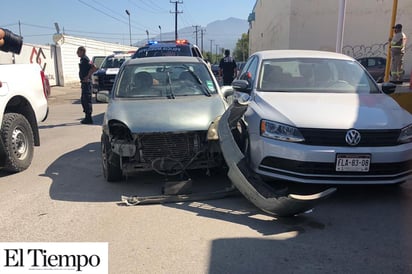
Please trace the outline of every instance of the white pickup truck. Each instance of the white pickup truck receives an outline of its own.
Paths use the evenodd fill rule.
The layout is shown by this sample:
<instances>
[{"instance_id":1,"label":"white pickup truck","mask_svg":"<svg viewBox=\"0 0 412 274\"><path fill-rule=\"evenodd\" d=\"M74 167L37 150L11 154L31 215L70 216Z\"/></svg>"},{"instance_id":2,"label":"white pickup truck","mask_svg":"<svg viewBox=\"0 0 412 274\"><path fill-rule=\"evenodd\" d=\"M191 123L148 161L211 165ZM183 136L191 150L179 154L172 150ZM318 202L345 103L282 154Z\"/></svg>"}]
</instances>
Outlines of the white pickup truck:
<instances>
[{"instance_id":1,"label":"white pickup truck","mask_svg":"<svg viewBox=\"0 0 412 274\"><path fill-rule=\"evenodd\" d=\"M35 146L40 146L40 139L38 123L45 120L48 114L48 103L47 99L50 93L50 86L47 78L41 68L38 64L10 64L8 65L0 65L0 168L10 172L19 172L26 169L30 166L33 156Z\"/></svg>"}]
</instances>

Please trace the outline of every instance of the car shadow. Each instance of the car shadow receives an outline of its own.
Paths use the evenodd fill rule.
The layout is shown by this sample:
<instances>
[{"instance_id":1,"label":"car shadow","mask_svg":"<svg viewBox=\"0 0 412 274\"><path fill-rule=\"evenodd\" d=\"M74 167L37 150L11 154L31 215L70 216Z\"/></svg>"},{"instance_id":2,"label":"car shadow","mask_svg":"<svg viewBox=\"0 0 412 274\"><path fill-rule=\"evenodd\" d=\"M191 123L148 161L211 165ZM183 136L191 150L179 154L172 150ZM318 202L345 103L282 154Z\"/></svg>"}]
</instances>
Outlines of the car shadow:
<instances>
[{"instance_id":1,"label":"car shadow","mask_svg":"<svg viewBox=\"0 0 412 274\"><path fill-rule=\"evenodd\" d=\"M71 201L78 202L116 202L121 204L121 196L144 196L160 195L163 187L165 183L176 178L167 178L154 172L145 172L129 176L125 178L120 182L114 183L110 183L106 181L103 175L100 150L100 142L94 142L62 155L49 165L43 175L52 179L52 183L49 192L50 197L55 200ZM201 171L193 173L193 192L212 191L227 187L231 184L225 175L219 172L215 172L210 176L205 176L205 171Z\"/></svg>"},{"instance_id":2,"label":"car shadow","mask_svg":"<svg viewBox=\"0 0 412 274\"><path fill-rule=\"evenodd\" d=\"M151 195L158 194L153 191L153 187L163 178L153 178L153 174L144 174L138 178L127 178L123 181L118 183L108 183L103 176L100 154L100 142L94 142L77 149L69 152L61 156L50 165L42 176L46 176L52 179L52 183L49 192L50 197L55 200L71 201L76 202L121 202L121 195L134 195L138 193L144 195Z\"/></svg>"},{"instance_id":3,"label":"car shadow","mask_svg":"<svg viewBox=\"0 0 412 274\"><path fill-rule=\"evenodd\" d=\"M358 219L362 222L366 219L376 219L377 223L381 218L379 214L384 214L387 221L400 219L405 212L405 208L412 208L412 182L399 186L339 186L338 191L329 198L318 205L312 210L294 217L286 218L277 218L261 211L240 194L227 197L223 199L209 200L187 201L171 203L164 203L163 206L191 212L201 217L210 218L243 225L253 229L264 235L271 235L293 231L300 233L310 230L323 230L334 224L334 220L340 216L347 216L352 213L354 220ZM155 195L160 195L164 184L172 179L151 172L141 173L129 177L118 183L108 183L104 178L102 171L100 155L100 142L94 142L60 156L48 167L43 175L53 179L48 193L53 200L80 202L112 202L120 206L127 206L122 201L122 196L134 196L145 197ZM207 193L224 189L232 185L224 172L216 172L207 177L203 170L189 174L193 181L192 193ZM299 187L294 184L295 189L309 190L318 187L322 188L326 186L303 186ZM376 210L376 216L367 215ZM409 203L408 207L405 207L405 203ZM345 222L338 225L345 226ZM141 207L146 205L136 205Z\"/></svg>"},{"instance_id":4,"label":"car shadow","mask_svg":"<svg viewBox=\"0 0 412 274\"><path fill-rule=\"evenodd\" d=\"M176 178L166 178L153 172L140 173L129 177L118 183L108 183L104 178L102 171L100 155L100 142L94 142L64 154L50 164L43 175L53 179L49 191L49 196L54 200L74 202L112 202L119 206L126 206L120 197L125 196L134 196L145 197L157 195L161 195L163 186L167 182ZM304 230L308 226L323 229L325 225L306 216L298 216L292 220L276 218L261 211L240 194L236 192L230 196L223 199L202 200L189 202L163 203L163 206L195 213L199 216L243 225L251 228L265 235L271 235L285 232L291 230ZM209 193L226 189L232 186L224 171L212 171L212 175L208 175L202 170L189 173L193 182L192 193L196 194ZM296 227L300 224L304 227ZM146 205L136 205L142 207Z\"/></svg>"},{"instance_id":5,"label":"car shadow","mask_svg":"<svg viewBox=\"0 0 412 274\"><path fill-rule=\"evenodd\" d=\"M412 206L412 181L399 186L360 185L344 186L339 186L339 191L311 212L300 215L296 217L270 220L252 218L253 215L233 216L226 219L235 223L243 223L268 237L233 237L216 239L212 240L210 251L208 273L272 273L275 268L277 273L392 273L395 268L397 273L410 273L411 267L410 261L411 239L410 234ZM200 216L211 217L211 213L197 211Z\"/></svg>"},{"instance_id":6,"label":"car shadow","mask_svg":"<svg viewBox=\"0 0 412 274\"><path fill-rule=\"evenodd\" d=\"M47 122L43 123L43 124L38 126L39 129L46 129L62 127L73 126L78 126L81 120L84 118L79 118L78 120L79 122L73 123L75 122L56 124L47 124ZM99 113L101 114L93 115L92 117L94 126L101 126L103 122L104 117L104 113ZM87 125L90 126L92 125Z\"/></svg>"}]
</instances>

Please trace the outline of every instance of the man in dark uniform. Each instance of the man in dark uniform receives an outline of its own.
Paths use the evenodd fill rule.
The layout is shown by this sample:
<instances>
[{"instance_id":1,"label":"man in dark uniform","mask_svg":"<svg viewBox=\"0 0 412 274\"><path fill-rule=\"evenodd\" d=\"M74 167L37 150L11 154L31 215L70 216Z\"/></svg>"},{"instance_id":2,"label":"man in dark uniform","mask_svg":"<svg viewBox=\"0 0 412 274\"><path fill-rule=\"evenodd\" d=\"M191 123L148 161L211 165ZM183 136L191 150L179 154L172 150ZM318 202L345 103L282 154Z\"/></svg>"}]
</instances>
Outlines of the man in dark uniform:
<instances>
[{"instance_id":1,"label":"man in dark uniform","mask_svg":"<svg viewBox=\"0 0 412 274\"><path fill-rule=\"evenodd\" d=\"M86 49L82 46L77 49L77 54L80 59L79 68L79 76L81 84L81 102L83 109L84 114L85 112L85 118L80 122L83 124L93 124L92 116L92 99L91 78L92 74L98 69L95 66L86 55Z\"/></svg>"},{"instance_id":2,"label":"man in dark uniform","mask_svg":"<svg viewBox=\"0 0 412 274\"><path fill-rule=\"evenodd\" d=\"M220 60L219 69L219 76L224 78L223 79L223 85L231 85L232 82L236 76L236 72L237 65L233 57L230 56L230 50L226 48L225 53L225 57Z\"/></svg>"}]
</instances>

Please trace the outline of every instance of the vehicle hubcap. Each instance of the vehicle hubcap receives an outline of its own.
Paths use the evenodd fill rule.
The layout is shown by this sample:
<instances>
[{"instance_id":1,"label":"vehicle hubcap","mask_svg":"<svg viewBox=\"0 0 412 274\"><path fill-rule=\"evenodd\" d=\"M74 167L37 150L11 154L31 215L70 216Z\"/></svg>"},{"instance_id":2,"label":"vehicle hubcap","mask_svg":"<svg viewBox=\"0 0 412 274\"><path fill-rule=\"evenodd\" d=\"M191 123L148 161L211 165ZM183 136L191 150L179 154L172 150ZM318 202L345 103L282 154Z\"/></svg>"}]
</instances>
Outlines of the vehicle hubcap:
<instances>
[{"instance_id":1,"label":"vehicle hubcap","mask_svg":"<svg viewBox=\"0 0 412 274\"><path fill-rule=\"evenodd\" d=\"M12 143L13 151L15 155L19 160L23 159L27 156L28 150L28 141L27 137L24 133L20 128L15 128L12 133L12 137L11 139Z\"/></svg>"}]
</instances>

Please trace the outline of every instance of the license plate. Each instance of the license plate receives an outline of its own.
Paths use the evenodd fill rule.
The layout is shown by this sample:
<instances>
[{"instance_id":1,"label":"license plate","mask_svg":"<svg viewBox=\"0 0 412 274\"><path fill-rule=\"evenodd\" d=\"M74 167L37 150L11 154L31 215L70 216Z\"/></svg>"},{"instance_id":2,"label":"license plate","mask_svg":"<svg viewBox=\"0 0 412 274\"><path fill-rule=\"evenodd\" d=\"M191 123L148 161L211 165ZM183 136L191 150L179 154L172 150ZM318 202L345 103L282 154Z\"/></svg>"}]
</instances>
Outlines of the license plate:
<instances>
[{"instance_id":1,"label":"license plate","mask_svg":"<svg viewBox=\"0 0 412 274\"><path fill-rule=\"evenodd\" d=\"M337 154L336 159L336 171L351 172L368 172L370 167L370 155L368 154Z\"/></svg>"}]
</instances>

